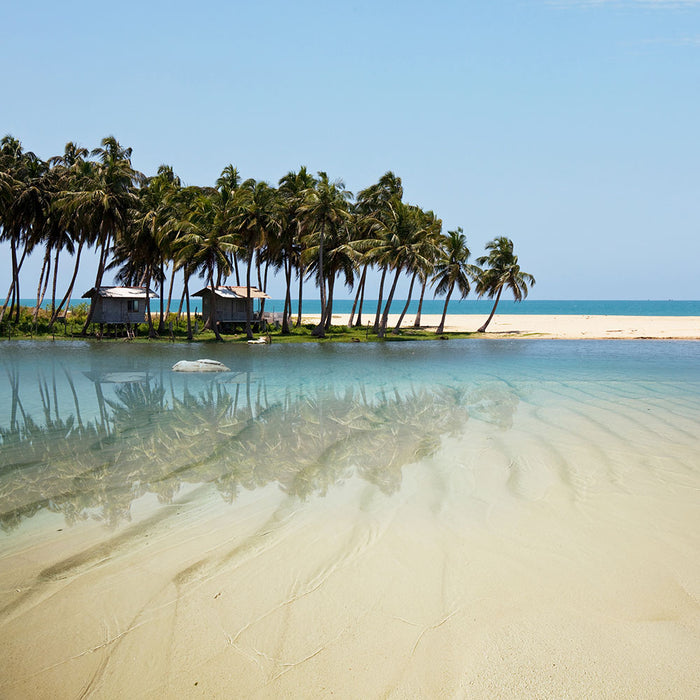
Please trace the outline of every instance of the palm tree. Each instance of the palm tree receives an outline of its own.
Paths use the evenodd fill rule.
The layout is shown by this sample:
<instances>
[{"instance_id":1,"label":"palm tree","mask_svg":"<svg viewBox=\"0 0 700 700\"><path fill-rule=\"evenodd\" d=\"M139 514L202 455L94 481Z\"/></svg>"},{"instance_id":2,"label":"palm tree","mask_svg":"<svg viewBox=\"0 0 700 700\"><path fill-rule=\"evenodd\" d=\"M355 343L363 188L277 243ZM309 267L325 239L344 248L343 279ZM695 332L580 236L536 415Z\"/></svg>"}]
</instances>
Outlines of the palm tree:
<instances>
[{"instance_id":1,"label":"palm tree","mask_svg":"<svg viewBox=\"0 0 700 700\"><path fill-rule=\"evenodd\" d=\"M422 309L425 293L430 276L434 270L435 265L441 256L443 251L442 221L431 211L425 213L426 221L425 228L426 232L425 249L425 255L430 261L429 267L424 269L420 269L418 274L421 284L421 289L416 316L414 322L414 328L420 328L421 322Z\"/></svg>"},{"instance_id":2,"label":"palm tree","mask_svg":"<svg viewBox=\"0 0 700 700\"><path fill-rule=\"evenodd\" d=\"M389 267L379 261L378 257L382 244L382 237L388 229L391 223L391 216L390 202L395 201L401 201L403 196L403 190L401 178L396 176L393 172L388 171L376 183L358 193L356 211L358 227L364 232L359 236L367 241L365 253L365 267L376 264L382 269L381 273L373 331L378 333L385 280ZM361 325L362 304L355 325ZM359 293L364 294L364 284L361 279Z\"/></svg>"},{"instance_id":3,"label":"palm tree","mask_svg":"<svg viewBox=\"0 0 700 700\"><path fill-rule=\"evenodd\" d=\"M395 327L393 333L398 333L402 322L408 310L412 295L414 284L417 279L421 282L421 293L416 318L419 327L423 300L428 278L433 272L436 263L442 252L442 221L436 217L432 211L425 212L419 209L418 214L422 221L421 258L412 260L407 269L412 275L406 302Z\"/></svg>"},{"instance_id":4,"label":"palm tree","mask_svg":"<svg viewBox=\"0 0 700 700\"><path fill-rule=\"evenodd\" d=\"M470 255L462 228L458 227L456 231L448 231L447 236L443 236L443 254L436 266L432 281L436 286L435 290L436 294L446 294L444 309L440 323L436 330L436 334L441 334L444 330L445 319L449 302L455 288L459 290L462 300L470 293L470 278L479 272L474 266L466 264Z\"/></svg>"},{"instance_id":5,"label":"palm tree","mask_svg":"<svg viewBox=\"0 0 700 700\"><path fill-rule=\"evenodd\" d=\"M221 215L222 220L228 225L233 227L235 218L235 194L241 183L241 177L238 170L232 164L228 164L222 171L216 182L216 188L219 195L220 205L222 210ZM236 248L231 251L231 266L236 278L236 285L240 285L240 277L238 265L238 256L239 250ZM234 228L231 228L227 233L232 233Z\"/></svg>"},{"instance_id":6,"label":"palm tree","mask_svg":"<svg viewBox=\"0 0 700 700\"><path fill-rule=\"evenodd\" d=\"M226 277L231 271L229 255L236 249L237 242L234 234L230 232L230 223L222 219L220 203L216 190L207 192L201 191L195 195L185 219L176 224L182 230L177 241L179 259L187 261L186 273L200 270L200 276L205 278L212 293L209 315L205 326L214 332L217 340L222 340L219 330L216 309L216 291L215 278L222 274Z\"/></svg>"},{"instance_id":7,"label":"palm tree","mask_svg":"<svg viewBox=\"0 0 700 700\"><path fill-rule=\"evenodd\" d=\"M145 177L133 168L131 162L132 148L123 148L112 135L101 140L101 146L91 151L91 156L99 159L80 169L80 176L76 183L77 189L64 195L62 204L67 214L80 220L81 229L92 232L90 242L100 247L100 256L94 285L97 290L101 285L112 245L128 230L138 204L136 187ZM94 295L82 332L86 333L92 318L98 295Z\"/></svg>"},{"instance_id":8,"label":"palm tree","mask_svg":"<svg viewBox=\"0 0 700 700\"><path fill-rule=\"evenodd\" d=\"M302 262L302 243L305 233L305 225L307 221L300 210L303 203L306 191L314 187L316 181L303 165L298 172L290 171L279 180L278 187L281 210L279 245L280 261L284 269L286 290L282 324L282 334L290 333L289 326L292 312L291 301L291 286L292 268L296 267L299 278L299 288L298 299L299 309L297 326L301 321L301 310L304 270Z\"/></svg>"},{"instance_id":9,"label":"palm tree","mask_svg":"<svg viewBox=\"0 0 700 700\"><path fill-rule=\"evenodd\" d=\"M327 305L326 281L326 271L324 267L324 253L326 232L327 228L338 227L350 217L348 202L352 196L341 180L330 181L327 173L321 171L317 173L319 178L315 186L306 191L305 201L301 206L299 210L303 216L308 217L309 227L309 233L307 239L313 238L314 246L308 246L308 255L317 255L315 266L317 282L320 290L321 312L320 322L311 333L316 337L325 337L325 333L328 313Z\"/></svg>"},{"instance_id":10,"label":"palm tree","mask_svg":"<svg viewBox=\"0 0 700 700\"><path fill-rule=\"evenodd\" d=\"M512 291L515 301L521 302L528 295L528 286L534 286L535 278L530 274L522 272L518 263L518 258L513 252L513 242L508 238L502 235L487 243L485 247L489 254L477 259L477 264L483 268L476 277L476 291L479 297L486 296L495 300L491 313L484 324L476 332L484 332L492 319L504 288Z\"/></svg>"},{"instance_id":11,"label":"palm tree","mask_svg":"<svg viewBox=\"0 0 700 700\"><path fill-rule=\"evenodd\" d=\"M33 248L41 239L48 215L49 203L45 177L47 165L32 153L23 151L21 143L16 139L8 135L0 141L0 171L4 173L4 203L0 212L1 240L8 240L10 244L12 270L11 283L6 300L0 312L1 323L11 298L10 315L16 313L16 322L19 322L19 313L20 285L19 274L24 261ZM18 253L21 249L21 254L18 259Z\"/></svg>"},{"instance_id":12,"label":"palm tree","mask_svg":"<svg viewBox=\"0 0 700 700\"><path fill-rule=\"evenodd\" d=\"M51 206L51 215L52 223L49 235L47 239L47 253L49 246L55 250L52 285L51 304L51 314L49 328L53 326L62 306L56 307L56 297L59 255L64 249L71 255L76 254L76 244L78 244L78 251L76 257L75 273L67 297L70 296L77 272L83 240L79 233L75 224L70 217L64 217L61 205L61 199L64 191L70 191L74 172L89 154L88 149L77 146L74 142L68 142L65 146L63 155L50 158L48 162L51 166L54 177L55 185Z\"/></svg>"},{"instance_id":13,"label":"palm tree","mask_svg":"<svg viewBox=\"0 0 700 700\"><path fill-rule=\"evenodd\" d=\"M424 243L425 233L423 212L417 207L406 204L396 198L389 205L390 215L386 227L382 233L382 240L373 252L379 264L387 270L394 270L395 274L379 325L376 332L381 339L385 335L389 312L400 274L406 270L414 270L421 267L426 267L431 263L425 254Z\"/></svg>"},{"instance_id":14,"label":"palm tree","mask_svg":"<svg viewBox=\"0 0 700 700\"><path fill-rule=\"evenodd\" d=\"M257 182L253 179L247 179L236 192L236 226L237 230L236 239L241 250L245 250L246 264L246 334L248 339L252 339L251 314L252 305L251 290L251 272L253 261L256 251L262 248L277 232L279 228L279 204L276 190L265 182Z\"/></svg>"}]
</instances>

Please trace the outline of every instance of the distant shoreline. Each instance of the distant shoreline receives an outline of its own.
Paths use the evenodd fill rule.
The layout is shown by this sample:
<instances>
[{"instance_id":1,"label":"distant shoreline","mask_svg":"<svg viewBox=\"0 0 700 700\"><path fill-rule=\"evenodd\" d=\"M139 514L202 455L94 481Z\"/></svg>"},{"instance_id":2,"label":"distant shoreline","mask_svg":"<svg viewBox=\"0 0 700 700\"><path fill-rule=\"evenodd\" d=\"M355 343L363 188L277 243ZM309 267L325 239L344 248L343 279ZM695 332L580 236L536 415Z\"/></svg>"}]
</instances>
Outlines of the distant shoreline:
<instances>
[{"instance_id":1,"label":"distant shoreline","mask_svg":"<svg viewBox=\"0 0 700 700\"><path fill-rule=\"evenodd\" d=\"M505 297L499 302L497 315L538 316L626 316L630 317L645 316L664 316L669 317L700 316L700 300L539 300L527 299L519 303ZM448 315L487 316L492 307L492 299L469 299L463 300L451 300L448 309ZM426 315L442 315L445 300L426 298L423 303L422 313ZM333 314L349 315L353 305L353 299L335 299L333 307ZM320 301L316 298L303 299L302 312L305 316L320 314ZM377 300L365 299L362 314L364 323L368 319L373 321L377 306ZM283 309L283 300L271 299L266 302L265 310L279 312ZM405 306L405 300L395 299L391 308L392 313L399 314ZM413 316L418 312L418 298L410 302L407 314ZM197 298L191 298L191 311L201 313L201 301ZM170 306L171 312L177 312L180 300L174 297ZM21 299L21 305L31 307L36 303L32 298ZM293 317L297 318L298 302L295 298L292 302ZM71 307L89 301L84 299L72 299ZM154 300L151 308L154 313L159 312L159 301ZM51 306L45 300L43 307Z\"/></svg>"}]
</instances>

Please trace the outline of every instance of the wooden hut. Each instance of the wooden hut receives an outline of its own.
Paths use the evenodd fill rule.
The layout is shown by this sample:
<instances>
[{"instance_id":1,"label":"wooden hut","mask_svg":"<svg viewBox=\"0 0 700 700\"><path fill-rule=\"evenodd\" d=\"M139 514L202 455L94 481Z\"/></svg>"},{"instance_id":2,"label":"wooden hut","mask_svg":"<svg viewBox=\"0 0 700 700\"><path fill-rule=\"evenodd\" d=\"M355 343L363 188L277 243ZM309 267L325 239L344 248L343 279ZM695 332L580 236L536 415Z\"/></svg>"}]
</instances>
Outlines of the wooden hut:
<instances>
[{"instance_id":1,"label":"wooden hut","mask_svg":"<svg viewBox=\"0 0 700 700\"><path fill-rule=\"evenodd\" d=\"M159 298L154 291L147 292L145 287L106 287L92 288L81 297L91 299L94 307L92 322L100 324L139 324L145 322L147 299Z\"/></svg>"},{"instance_id":2,"label":"wooden hut","mask_svg":"<svg viewBox=\"0 0 700 700\"><path fill-rule=\"evenodd\" d=\"M202 315L206 320L209 316L213 298L215 302L215 319L222 324L240 324L246 322L247 286L217 286L212 294L212 287L208 286L194 293L193 296L202 297ZM260 316L260 300L271 298L267 294L254 287L250 287L250 315L253 322L258 323L262 320Z\"/></svg>"}]
</instances>

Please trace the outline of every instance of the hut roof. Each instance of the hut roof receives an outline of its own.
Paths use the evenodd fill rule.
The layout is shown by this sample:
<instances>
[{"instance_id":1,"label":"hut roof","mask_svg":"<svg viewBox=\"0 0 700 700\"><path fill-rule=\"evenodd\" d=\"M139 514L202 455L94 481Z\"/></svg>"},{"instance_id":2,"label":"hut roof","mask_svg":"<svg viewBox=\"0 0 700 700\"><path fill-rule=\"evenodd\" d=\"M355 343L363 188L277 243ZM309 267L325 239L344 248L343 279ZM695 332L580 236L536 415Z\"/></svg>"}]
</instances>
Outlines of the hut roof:
<instances>
[{"instance_id":1,"label":"hut roof","mask_svg":"<svg viewBox=\"0 0 700 700\"><path fill-rule=\"evenodd\" d=\"M146 299L147 292L145 287L122 287L116 286L108 287L102 286L96 291L94 287L83 294L82 298L91 298L96 295L100 297L130 299ZM148 291L149 298L158 298L158 294L153 291Z\"/></svg>"},{"instance_id":2,"label":"hut roof","mask_svg":"<svg viewBox=\"0 0 700 700\"><path fill-rule=\"evenodd\" d=\"M222 298L226 298L245 299L247 296L247 286L219 286L215 288L215 294ZM250 286L250 297L253 299L270 299L271 297L257 288ZM205 292L210 291L212 287L208 286L194 293L193 296L203 296Z\"/></svg>"}]
</instances>

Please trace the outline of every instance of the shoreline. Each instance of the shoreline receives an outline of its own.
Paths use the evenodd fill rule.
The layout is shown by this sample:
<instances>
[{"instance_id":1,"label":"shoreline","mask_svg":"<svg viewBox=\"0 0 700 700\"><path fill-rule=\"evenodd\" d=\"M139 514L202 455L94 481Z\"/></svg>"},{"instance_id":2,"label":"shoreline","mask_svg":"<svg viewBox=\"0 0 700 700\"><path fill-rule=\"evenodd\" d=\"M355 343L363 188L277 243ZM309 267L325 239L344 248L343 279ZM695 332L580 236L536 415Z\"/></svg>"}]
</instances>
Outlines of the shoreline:
<instances>
[{"instance_id":1,"label":"shoreline","mask_svg":"<svg viewBox=\"0 0 700 700\"><path fill-rule=\"evenodd\" d=\"M474 338L505 339L567 339L588 340L621 339L700 340L700 316L632 316L610 315L574 315L500 314L496 313L484 334L476 331L487 320L488 314L447 314L443 334L467 334ZM441 320L441 314L422 314L420 328L414 328L415 314L406 314L400 330L404 339L430 340ZM53 340L78 339L104 341L124 340L124 337L99 339L94 336L64 335L58 326L54 333L29 333L13 334L13 340ZM374 321L374 314L364 314L362 326L351 329L346 337L331 338L340 342L364 340L364 332ZM188 341L180 335L172 341L167 334L148 342L213 342L213 333L196 336L195 341ZM274 331L273 342L319 342L315 337L301 338L298 333L285 337ZM336 329L348 325L349 312L332 315L332 324ZM399 318L399 314L389 314L386 337L389 341L393 336L392 331ZM321 314L303 315L302 324L318 324ZM244 342L226 333L226 341ZM142 331L136 342L148 341ZM0 341L8 340L7 335L0 335ZM376 335L368 339L376 342Z\"/></svg>"},{"instance_id":2,"label":"shoreline","mask_svg":"<svg viewBox=\"0 0 700 700\"><path fill-rule=\"evenodd\" d=\"M496 314L482 337L496 338L589 339L665 339L700 340L700 316L604 316L582 315L500 315ZM488 316L460 314L447 314L444 330L446 333L463 332L475 333ZM425 331L436 330L442 316L436 314L422 314L421 329ZM347 325L349 314L333 314L333 325ZM410 330L416 315L406 315L401 330ZM390 314L387 329L394 328L400 314ZM304 317L305 321L318 321L319 315Z\"/></svg>"}]
</instances>

